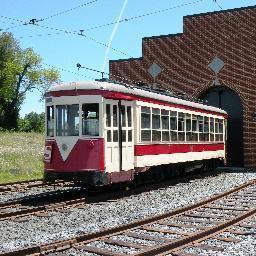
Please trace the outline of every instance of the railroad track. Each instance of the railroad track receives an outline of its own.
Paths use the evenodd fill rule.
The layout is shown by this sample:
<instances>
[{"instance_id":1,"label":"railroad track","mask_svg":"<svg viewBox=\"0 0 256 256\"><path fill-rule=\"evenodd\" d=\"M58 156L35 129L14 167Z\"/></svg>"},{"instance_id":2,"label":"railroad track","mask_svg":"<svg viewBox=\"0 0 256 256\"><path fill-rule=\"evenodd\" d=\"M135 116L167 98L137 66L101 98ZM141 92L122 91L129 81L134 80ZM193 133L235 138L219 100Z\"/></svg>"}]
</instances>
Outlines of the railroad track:
<instances>
[{"instance_id":1,"label":"railroad track","mask_svg":"<svg viewBox=\"0 0 256 256\"><path fill-rule=\"evenodd\" d=\"M14 192L21 193L21 196L16 199L10 199L6 201L0 202L0 220L11 219L14 221L26 221L28 216L34 214L40 216L47 216L46 212L50 210L56 209L60 209L66 207L71 204L75 204L73 198L77 198L84 190L78 190L68 189L71 184L70 182L64 182L60 180L55 183L59 188L67 187L66 190L53 190L53 186L45 183L41 180L33 180L31 181L24 181L13 183L9 183L0 185L0 195L5 196L9 194ZM82 202L82 198L79 199L81 200L77 199L77 203ZM32 191L36 194L31 195Z\"/></svg>"},{"instance_id":2,"label":"railroad track","mask_svg":"<svg viewBox=\"0 0 256 256\"><path fill-rule=\"evenodd\" d=\"M43 186L45 185L43 181L44 180L39 179L37 180L23 181L12 183L10 183L0 184L0 194L4 194L10 192L16 192L25 190L30 188Z\"/></svg>"},{"instance_id":3,"label":"railroad track","mask_svg":"<svg viewBox=\"0 0 256 256\"><path fill-rule=\"evenodd\" d=\"M33 215L45 217L49 217L52 215L52 211L61 211L65 209L65 208L82 206L80 205L85 204L99 202L109 200L113 200L136 194L169 185L180 181L184 181L184 179L179 179L167 181L162 182L143 185L135 188L130 191L123 191L118 188L104 191L99 190L100 193L91 192L84 189L73 189L61 191L53 191L53 186L50 187L50 191L44 192L39 194L24 196L20 198L15 200L11 200L4 202L0 202L0 221L3 220L10 219L17 222L23 222L29 220L29 216ZM30 185L30 188L38 186L38 187L46 185L39 181L31 182L24 182L26 185ZM70 185L70 183L66 182L59 181L55 184L63 186ZM6 184L16 186L23 182L16 183ZM191 179L195 176L191 174Z\"/></svg>"},{"instance_id":4,"label":"railroad track","mask_svg":"<svg viewBox=\"0 0 256 256\"><path fill-rule=\"evenodd\" d=\"M112 256L119 256L130 255L143 256L160 255L191 256L200 255L189 253L189 249L193 247L205 250L222 250L222 247L208 245L203 242L210 238L227 243L234 243L240 240L223 234L227 233L236 234L241 236L255 233L250 229L255 227L256 222L253 224L249 221L256 215L256 182L255 180L238 187L223 194L214 196L199 203L179 209L160 215L113 228L106 229L99 232L81 235L69 239L53 242L48 244L33 246L26 248L0 254L5 256L20 255L59 255L55 252L68 252L68 250L74 250L81 253L92 253L97 255Z\"/></svg>"},{"instance_id":5,"label":"railroad track","mask_svg":"<svg viewBox=\"0 0 256 256\"><path fill-rule=\"evenodd\" d=\"M44 181L40 179L36 180L24 181L19 182L11 183L0 184L0 195L4 195L15 192L24 192L34 188L45 188L52 191L55 186L62 187L66 187L71 186L71 182L65 182L61 180L56 181L54 185L52 184L44 183Z\"/></svg>"},{"instance_id":6,"label":"railroad track","mask_svg":"<svg viewBox=\"0 0 256 256\"><path fill-rule=\"evenodd\" d=\"M13 200L1 203L0 204L0 221L10 219L14 221L21 222L29 220L29 215L44 216L50 216L50 212L54 210L61 210L70 206L78 205L83 204L87 201L84 197L86 191L83 189L70 189L62 191L56 191L46 192L38 194L31 196L27 196L17 200Z\"/></svg>"}]
</instances>

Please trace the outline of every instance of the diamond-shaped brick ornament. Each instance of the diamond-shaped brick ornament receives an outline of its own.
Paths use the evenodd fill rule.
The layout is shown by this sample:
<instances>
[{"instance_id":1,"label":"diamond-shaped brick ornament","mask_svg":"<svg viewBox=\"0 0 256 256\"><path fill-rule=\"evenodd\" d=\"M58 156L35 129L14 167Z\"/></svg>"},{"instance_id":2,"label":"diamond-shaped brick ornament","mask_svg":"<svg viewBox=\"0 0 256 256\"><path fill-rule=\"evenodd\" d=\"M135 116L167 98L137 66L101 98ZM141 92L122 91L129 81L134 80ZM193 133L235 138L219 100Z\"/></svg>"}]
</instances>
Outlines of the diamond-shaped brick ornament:
<instances>
[{"instance_id":1,"label":"diamond-shaped brick ornament","mask_svg":"<svg viewBox=\"0 0 256 256\"><path fill-rule=\"evenodd\" d=\"M150 74L154 79L161 73L161 70L160 66L155 63L154 63L149 67L148 71Z\"/></svg>"},{"instance_id":2,"label":"diamond-shaped brick ornament","mask_svg":"<svg viewBox=\"0 0 256 256\"><path fill-rule=\"evenodd\" d=\"M215 74L219 73L219 71L223 68L225 64L220 58L216 56L210 63L208 66Z\"/></svg>"}]
</instances>

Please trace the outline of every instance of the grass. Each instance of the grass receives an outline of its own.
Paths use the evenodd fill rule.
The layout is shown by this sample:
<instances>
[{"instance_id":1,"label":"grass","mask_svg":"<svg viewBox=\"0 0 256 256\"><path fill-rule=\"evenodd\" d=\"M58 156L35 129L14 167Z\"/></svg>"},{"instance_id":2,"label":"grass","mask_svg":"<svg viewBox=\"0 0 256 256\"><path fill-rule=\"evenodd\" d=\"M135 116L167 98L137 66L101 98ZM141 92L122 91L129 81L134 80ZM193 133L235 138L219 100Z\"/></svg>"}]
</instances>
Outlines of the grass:
<instances>
[{"instance_id":1,"label":"grass","mask_svg":"<svg viewBox=\"0 0 256 256\"><path fill-rule=\"evenodd\" d=\"M39 179L43 177L43 162L44 138L43 134L34 133L12 132L0 132L0 183L14 182L19 181L35 179Z\"/></svg>"}]
</instances>

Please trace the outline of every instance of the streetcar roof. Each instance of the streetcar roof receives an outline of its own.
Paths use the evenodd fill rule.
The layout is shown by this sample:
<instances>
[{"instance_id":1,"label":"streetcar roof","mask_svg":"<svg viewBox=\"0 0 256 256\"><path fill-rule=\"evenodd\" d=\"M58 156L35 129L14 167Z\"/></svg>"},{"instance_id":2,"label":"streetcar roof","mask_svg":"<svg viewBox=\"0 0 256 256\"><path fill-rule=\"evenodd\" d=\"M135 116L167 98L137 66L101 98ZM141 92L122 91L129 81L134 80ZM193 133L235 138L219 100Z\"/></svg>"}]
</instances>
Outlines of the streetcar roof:
<instances>
[{"instance_id":1,"label":"streetcar roof","mask_svg":"<svg viewBox=\"0 0 256 256\"><path fill-rule=\"evenodd\" d=\"M154 91L146 90L142 87L140 90L139 85L135 87L117 83L113 82L91 81L80 81L78 82L72 82L59 84L52 87L48 90L48 93L53 92L63 91L94 90L99 90L116 92L143 97L171 103L181 105L188 106L193 108L206 110L224 114L228 115L227 112L219 108L196 102L179 98L175 96L158 93Z\"/></svg>"}]
</instances>

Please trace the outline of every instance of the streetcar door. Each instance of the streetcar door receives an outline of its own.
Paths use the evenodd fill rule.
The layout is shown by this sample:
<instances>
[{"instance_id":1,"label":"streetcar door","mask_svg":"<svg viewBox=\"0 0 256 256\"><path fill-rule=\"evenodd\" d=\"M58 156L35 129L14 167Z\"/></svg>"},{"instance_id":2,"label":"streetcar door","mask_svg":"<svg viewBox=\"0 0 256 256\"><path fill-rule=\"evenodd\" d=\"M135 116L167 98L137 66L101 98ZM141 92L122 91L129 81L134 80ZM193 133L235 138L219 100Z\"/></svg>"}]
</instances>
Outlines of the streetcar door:
<instances>
[{"instance_id":1,"label":"streetcar door","mask_svg":"<svg viewBox=\"0 0 256 256\"><path fill-rule=\"evenodd\" d=\"M122 150L122 159L119 161L122 161L122 170L133 170L134 168L134 146L133 121L133 102L131 101L122 101L121 104L121 130L120 134L122 134L121 138Z\"/></svg>"},{"instance_id":2,"label":"streetcar door","mask_svg":"<svg viewBox=\"0 0 256 256\"><path fill-rule=\"evenodd\" d=\"M133 118L133 106L132 102L113 100L105 100L104 106L105 118L104 132L105 138L105 164L107 172L114 172L130 170L134 169L134 151Z\"/></svg>"}]
</instances>

